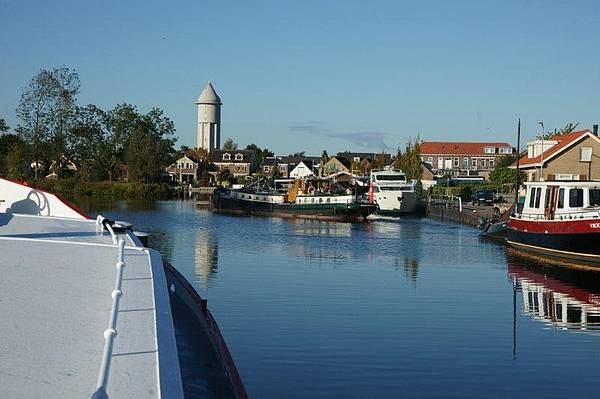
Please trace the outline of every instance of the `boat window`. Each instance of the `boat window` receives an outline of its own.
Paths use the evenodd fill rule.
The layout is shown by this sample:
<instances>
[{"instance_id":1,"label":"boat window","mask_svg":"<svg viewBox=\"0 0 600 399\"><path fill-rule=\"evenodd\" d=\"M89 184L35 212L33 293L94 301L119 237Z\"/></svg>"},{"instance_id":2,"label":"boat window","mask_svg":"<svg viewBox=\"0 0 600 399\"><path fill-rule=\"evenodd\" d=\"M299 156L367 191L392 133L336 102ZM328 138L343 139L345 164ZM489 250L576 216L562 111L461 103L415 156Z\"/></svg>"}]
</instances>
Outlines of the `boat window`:
<instances>
[{"instance_id":1,"label":"boat window","mask_svg":"<svg viewBox=\"0 0 600 399\"><path fill-rule=\"evenodd\" d=\"M545 203L544 207L547 208L551 207L550 206L550 197L551 191L550 189L546 189L545 198Z\"/></svg>"},{"instance_id":2,"label":"boat window","mask_svg":"<svg viewBox=\"0 0 600 399\"><path fill-rule=\"evenodd\" d=\"M330 198L327 198L327 203L330 203Z\"/></svg>"},{"instance_id":3,"label":"boat window","mask_svg":"<svg viewBox=\"0 0 600 399\"><path fill-rule=\"evenodd\" d=\"M529 208L533 208L534 206L536 190L536 188L531 188L529 200Z\"/></svg>"},{"instance_id":4,"label":"boat window","mask_svg":"<svg viewBox=\"0 0 600 399\"><path fill-rule=\"evenodd\" d=\"M531 190L529 205L530 208L538 208L540 207L541 195L541 187L533 187Z\"/></svg>"},{"instance_id":5,"label":"boat window","mask_svg":"<svg viewBox=\"0 0 600 399\"><path fill-rule=\"evenodd\" d=\"M569 192L569 207L574 208L579 207L583 207L583 189L570 189Z\"/></svg>"},{"instance_id":6,"label":"boat window","mask_svg":"<svg viewBox=\"0 0 600 399\"><path fill-rule=\"evenodd\" d=\"M376 175L376 180L379 181L404 181L406 180L405 175L385 175L381 174L383 175Z\"/></svg>"},{"instance_id":7,"label":"boat window","mask_svg":"<svg viewBox=\"0 0 600 399\"><path fill-rule=\"evenodd\" d=\"M539 208L540 207L541 195L541 187L537 187L539 188L536 188L535 208Z\"/></svg>"},{"instance_id":8,"label":"boat window","mask_svg":"<svg viewBox=\"0 0 600 399\"><path fill-rule=\"evenodd\" d=\"M589 190L589 206L600 206L600 189L596 188Z\"/></svg>"},{"instance_id":9,"label":"boat window","mask_svg":"<svg viewBox=\"0 0 600 399\"><path fill-rule=\"evenodd\" d=\"M559 190L558 201L557 207L560 208L564 208L564 194L565 190L564 188L560 188Z\"/></svg>"}]
</instances>

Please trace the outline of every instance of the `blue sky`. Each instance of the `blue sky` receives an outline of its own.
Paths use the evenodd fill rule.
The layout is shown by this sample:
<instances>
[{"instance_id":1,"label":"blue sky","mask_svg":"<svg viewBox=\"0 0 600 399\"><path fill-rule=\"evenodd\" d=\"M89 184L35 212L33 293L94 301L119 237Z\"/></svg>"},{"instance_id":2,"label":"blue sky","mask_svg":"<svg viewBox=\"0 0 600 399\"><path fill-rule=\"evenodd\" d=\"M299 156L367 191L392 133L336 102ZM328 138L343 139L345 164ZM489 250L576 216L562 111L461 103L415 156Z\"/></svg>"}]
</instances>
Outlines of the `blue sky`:
<instances>
[{"instance_id":1,"label":"blue sky","mask_svg":"<svg viewBox=\"0 0 600 399\"><path fill-rule=\"evenodd\" d=\"M0 1L0 113L12 127L16 126L15 111L22 88L40 69L65 65L78 70L82 84L80 103L93 103L107 109L122 101L137 104L142 111L159 106L175 121L180 144L195 145L195 100L207 80L211 80L224 103L222 111L222 135L245 145L253 142L282 154L303 150L316 155L326 148L331 153L344 150L392 150L418 134L425 140L503 140L515 143L516 118L521 116L526 139L539 133L537 123L541 118L549 130L574 121L587 128L600 120L600 4L596 1L277 1L96 1Z\"/></svg>"}]
</instances>

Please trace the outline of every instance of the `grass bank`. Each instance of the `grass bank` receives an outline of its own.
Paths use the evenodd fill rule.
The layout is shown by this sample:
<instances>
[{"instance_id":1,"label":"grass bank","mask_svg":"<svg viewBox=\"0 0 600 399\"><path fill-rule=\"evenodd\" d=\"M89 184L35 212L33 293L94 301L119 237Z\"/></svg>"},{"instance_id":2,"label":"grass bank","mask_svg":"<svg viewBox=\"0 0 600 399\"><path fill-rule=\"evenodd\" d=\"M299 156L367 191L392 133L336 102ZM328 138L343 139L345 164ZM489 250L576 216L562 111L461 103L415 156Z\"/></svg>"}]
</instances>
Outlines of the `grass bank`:
<instances>
[{"instance_id":1,"label":"grass bank","mask_svg":"<svg viewBox=\"0 0 600 399\"><path fill-rule=\"evenodd\" d=\"M42 179L31 181L30 185L37 188L69 197L74 196L87 196L101 198L128 199L169 199L174 197L174 191L172 187L166 184L133 182L113 182L109 181L93 182L83 182L78 179L72 178L65 178L61 179Z\"/></svg>"}]
</instances>

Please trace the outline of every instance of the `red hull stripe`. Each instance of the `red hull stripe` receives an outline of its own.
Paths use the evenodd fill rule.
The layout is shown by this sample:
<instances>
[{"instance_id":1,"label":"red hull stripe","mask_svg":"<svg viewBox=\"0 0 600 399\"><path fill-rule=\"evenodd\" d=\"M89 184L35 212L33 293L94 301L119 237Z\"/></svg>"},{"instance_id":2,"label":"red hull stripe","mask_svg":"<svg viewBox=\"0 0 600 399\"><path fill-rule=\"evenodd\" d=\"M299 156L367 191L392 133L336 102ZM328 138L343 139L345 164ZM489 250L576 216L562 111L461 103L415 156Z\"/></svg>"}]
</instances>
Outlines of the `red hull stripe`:
<instances>
[{"instance_id":1,"label":"red hull stripe","mask_svg":"<svg viewBox=\"0 0 600 399\"><path fill-rule=\"evenodd\" d=\"M511 229L523 232L547 234L577 234L600 233L600 218L577 220L559 220L549 221L541 220L537 221L531 220L519 219L511 217L508 224Z\"/></svg>"},{"instance_id":2,"label":"red hull stripe","mask_svg":"<svg viewBox=\"0 0 600 399\"><path fill-rule=\"evenodd\" d=\"M167 261L163 259L163 264L168 271L174 276L185 289L200 309L208 328L207 332L210 336L215 346L218 351L230 380L233 390L236 399L249 399L243 383L228 348L215 320L211 313L208 309L204 309L203 300L197 292L184 276L174 267Z\"/></svg>"}]
</instances>

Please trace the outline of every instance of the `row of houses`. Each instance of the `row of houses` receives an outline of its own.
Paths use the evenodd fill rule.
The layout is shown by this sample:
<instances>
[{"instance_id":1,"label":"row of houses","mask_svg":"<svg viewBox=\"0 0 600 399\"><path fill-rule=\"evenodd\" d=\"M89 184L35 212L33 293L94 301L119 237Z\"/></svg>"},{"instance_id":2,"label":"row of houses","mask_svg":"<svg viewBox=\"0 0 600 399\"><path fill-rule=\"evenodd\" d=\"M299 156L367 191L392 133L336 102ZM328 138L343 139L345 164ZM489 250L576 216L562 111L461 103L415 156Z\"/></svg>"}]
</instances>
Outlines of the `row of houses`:
<instances>
[{"instance_id":1,"label":"row of houses","mask_svg":"<svg viewBox=\"0 0 600 399\"><path fill-rule=\"evenodd\" d=\"M253 150L214 150L211 154L211 163L212 167L208 172L210 176L215 177L224 170L228 170L235 177L249 178L258 173L267 176L277 175L283 178L302 178L312 175L325 176L341 172L352 173L352 165L358 163L371 163L377 157L383 157L386 165L392 164L393 160L390 154L363 153L343 152L331 157L324 158L313 156L295 155L266 157L261 163ZM167 172L173 181L180 183L189 183L197 180L202 172L201 167L201 162L188 154L179 159L172 165L167 168Z\"/></svg>"},{"instance_id":2,"label":"row of houses","mask_svg":"<svg viewBox=\"0 0 600 399\"><path fill-rule=\"evenodd\" d=\"M545 180L581 180L600 179L600 141L596 124L592 130L586 129L556 136L545 140L533 140L528 142L526 151L519 160L519 167L526 172L528 181ZM249 178L257 173L270 176L275 174L283 178L301 178L311 175L326 176L341 172L357 174L356 166L371 164L379 156L384 165L391 165L395 159L389 154L342 152L327 158L299 155L291 156L272 156L260 161L253 150L214 150L211 154L211 162L213 166L209 173L214 178L223 170L229 170L233 176ZM497 166L500 159L508 155L517 156L517 149L505 142L443 142L425 141L420 143L421 160L423 164L424 180L433 179L437 176L451 176L457 178L472 178L487 179L491 171ZM166 170L173 180L180 183L192 182L199 178L200 162L185 155ZM511 167L516 168L516 161Z\"/></svg>"}]
</instances>

